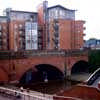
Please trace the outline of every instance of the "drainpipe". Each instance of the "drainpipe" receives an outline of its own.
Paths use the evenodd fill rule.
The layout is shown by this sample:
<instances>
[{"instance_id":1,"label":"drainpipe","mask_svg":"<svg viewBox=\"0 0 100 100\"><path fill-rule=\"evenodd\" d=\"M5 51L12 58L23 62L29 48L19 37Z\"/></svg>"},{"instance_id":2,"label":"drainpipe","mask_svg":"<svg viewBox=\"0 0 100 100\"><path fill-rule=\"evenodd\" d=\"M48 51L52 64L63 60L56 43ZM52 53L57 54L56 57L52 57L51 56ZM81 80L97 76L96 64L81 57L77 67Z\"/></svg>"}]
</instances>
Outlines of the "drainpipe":
<instances>
[{"instance_id":1,"label":"drainpipe","mask_svg":"<svg viewBox=\"0 0 100 100\"><path fill-rule=\"evenodd\" d=\"M66 59L66 50L63 52L65 52L64 57L64 61L65 59L64 64L64 77L66 80L67 76L67 70Z\"/></svg>"},{"instance_id":2,"label":"drainpipe","mask_svg":"<svg viewBox=\"0 0 100 100\"><path fill-rule=\"evenodd\" d=\"M70 81L71 77L71 69L69 68L70 66L70 58L69 60L70 55L68 54L70 54L70 50L69 49L66 53L67 59L67 79L69 79Z\"/></svg>"}]
</instances>

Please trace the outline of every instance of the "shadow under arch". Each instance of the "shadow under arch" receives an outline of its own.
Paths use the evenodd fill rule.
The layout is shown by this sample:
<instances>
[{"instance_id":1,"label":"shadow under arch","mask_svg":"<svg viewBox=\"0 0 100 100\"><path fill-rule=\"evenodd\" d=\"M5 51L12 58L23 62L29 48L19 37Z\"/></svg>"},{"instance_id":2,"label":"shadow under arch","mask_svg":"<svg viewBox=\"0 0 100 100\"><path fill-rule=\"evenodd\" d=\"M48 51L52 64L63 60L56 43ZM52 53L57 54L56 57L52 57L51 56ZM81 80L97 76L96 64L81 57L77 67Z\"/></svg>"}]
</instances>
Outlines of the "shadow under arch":
<instances>
[{"instance_id":1,"label":"shadow under arch","mask_svg":"<svg viewBox=\"0 0 100 100\"><path fill-rule=\"evenodd\" d=\"M36 65L35 68L36 70L29 69L29 70L25 72L23 76L21 78L19 82L22 83L26 84L29 83L40 82L44 82L46 78L49 82L49 80L60 80L64 79L63 71L62 73L59 69L52 65L46 64L38 64L40 65Z\"/></svg>"},{"instance_id":2,"label":"shadow under arch","mask_svg":"<svg viewBox=\"0 0 100 100\"><path fill-rule=\"evenodd\" d=\"M75 74L88 73L89 71L89 65L87 61L84 61L83 60L76 62L72 67L71 74Z\"/></svg>"}]
</instances>

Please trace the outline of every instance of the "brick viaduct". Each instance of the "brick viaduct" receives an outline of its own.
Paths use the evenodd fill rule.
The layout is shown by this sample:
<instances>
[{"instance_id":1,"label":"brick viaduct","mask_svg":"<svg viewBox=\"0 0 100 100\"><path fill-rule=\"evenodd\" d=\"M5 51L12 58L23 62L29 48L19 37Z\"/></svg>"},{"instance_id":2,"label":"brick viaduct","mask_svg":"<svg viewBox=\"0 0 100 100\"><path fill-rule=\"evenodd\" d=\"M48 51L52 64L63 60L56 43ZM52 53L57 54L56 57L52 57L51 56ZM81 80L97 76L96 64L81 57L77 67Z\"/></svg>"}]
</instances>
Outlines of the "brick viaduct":
<instances>
[{"instance_id":1,"label":"brick viaduct","mask_svg":"<svg viewBox=\"0 0 100 100\"><path fill-rule=\"evenodd\" d=\"M88 53L87 51L74 50L70 51L28 51L12 52L0 52L0 81L3 82L15 81L19 81L26 71L27 72L29 69L36 70L36 67L35 66L42 64L46 64L51 65L55 67L64 74L65 74L65 76L71 75L71 71L72 67L76 62L81 61L87 61L88 63Z\"/></svg>"}]
</instances>

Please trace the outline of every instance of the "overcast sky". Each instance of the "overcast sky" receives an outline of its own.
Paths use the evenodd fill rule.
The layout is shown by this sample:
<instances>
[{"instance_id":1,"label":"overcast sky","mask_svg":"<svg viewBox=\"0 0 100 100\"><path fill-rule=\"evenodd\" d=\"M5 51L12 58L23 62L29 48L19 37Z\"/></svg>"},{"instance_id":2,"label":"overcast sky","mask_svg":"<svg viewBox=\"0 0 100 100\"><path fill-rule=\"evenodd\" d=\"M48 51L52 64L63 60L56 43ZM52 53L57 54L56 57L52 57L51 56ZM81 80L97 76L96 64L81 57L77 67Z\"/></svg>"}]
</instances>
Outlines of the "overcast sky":
<instances>
[{"instance_id":1,"label":"overcast sky","mask_svg":"<svg viewBox=\"0 0 100 100\"><path fill-rule=\"evenodd\" d=\"M100 10L99 12L100 8L100 0L48 0L48 6L51 6L59 4L67 8L78 10L77 12L76 10L76 19L82 20L86 21L85 28L86 26L86 31L83 32L86 33L85 39L93 38L97 38L100 39ZM4 9L9 7L15 10L19 10L32 11L36 11L37 7L40 3L42 3L43 0L0 0L0 15L1 13Z\"/></svg>"}]
</instances>

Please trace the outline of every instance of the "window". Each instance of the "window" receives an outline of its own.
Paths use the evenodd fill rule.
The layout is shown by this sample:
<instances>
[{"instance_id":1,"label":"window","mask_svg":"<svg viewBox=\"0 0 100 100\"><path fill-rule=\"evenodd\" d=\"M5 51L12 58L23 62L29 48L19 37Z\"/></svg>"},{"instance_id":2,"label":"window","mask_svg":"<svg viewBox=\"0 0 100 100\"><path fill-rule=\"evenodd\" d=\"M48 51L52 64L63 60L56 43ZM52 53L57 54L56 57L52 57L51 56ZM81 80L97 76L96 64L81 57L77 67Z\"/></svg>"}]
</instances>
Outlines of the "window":
<instances>
[{"instance_id":1,"label":"window","mask_svg":"<svg viewBox=\"0 0 100 100\"><path fill-rule=\"evenodd\" d=\"M26 49L30 49L31 50L32 49L36 49L38 44L37 41L38 36L37 29L37 23L30 22L26 22L25 25L25 31L26 45Z\"/></svg>"},{"instance_id":2,"label":"window","mask_svg":"<svg viewBox=\"0 0 100 100\"><path fill-rule=\"evenodd\" d=\"M56 9L54 10L55 14L55 18L58 18L58 10Z\"/></svg>"},{"instance_id":3,"label":"window","mask_svg":"<svg viewBox=\"0 0 100 100\"><path fill-rule=\"evenodd\" d=\"M65 17L65 11L64 10L60 10L60 17L62 17L60 18Z\"/></svg>"},{"instance_id":4,"label":"window","mask_svg":"<svg viewBox=\"0 0 100 100\"><path fill-rule=\"evenodd\" d=\"M32 23L32 30L37 30L37 23Z\"/></svg>"},{"instance_id":5,"label":"window","mask_svg":"<svg viewBox=\"0 0 100 100\"><path fill-rule=\"evenodd\" d=\"M27 43L30 43L31 41L32 40L27 40Z\"/></svg>"}]
</instances>

